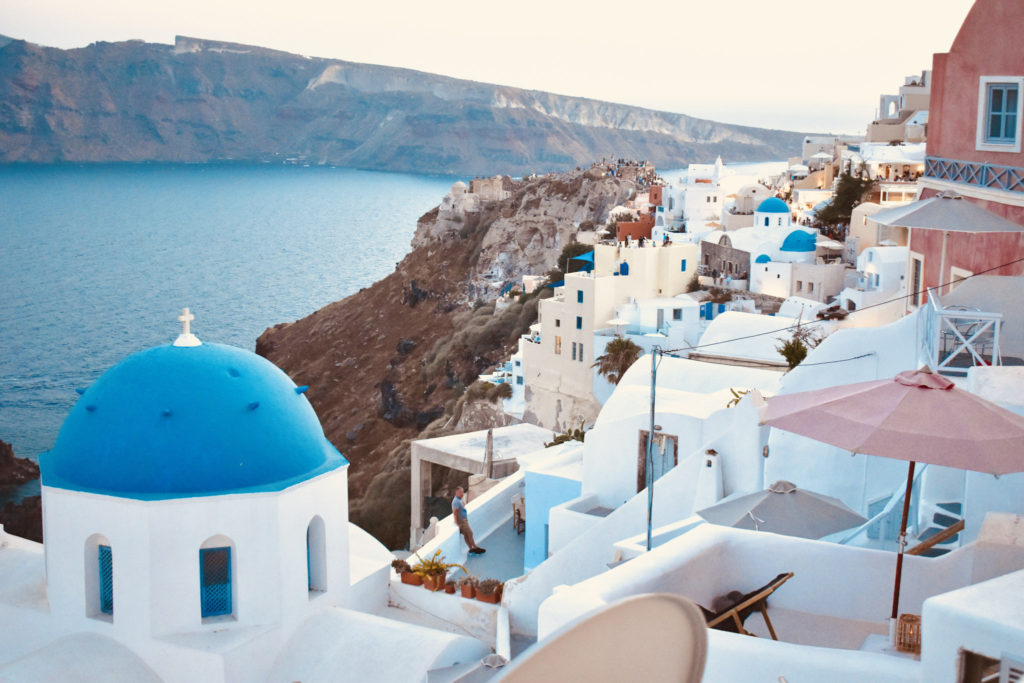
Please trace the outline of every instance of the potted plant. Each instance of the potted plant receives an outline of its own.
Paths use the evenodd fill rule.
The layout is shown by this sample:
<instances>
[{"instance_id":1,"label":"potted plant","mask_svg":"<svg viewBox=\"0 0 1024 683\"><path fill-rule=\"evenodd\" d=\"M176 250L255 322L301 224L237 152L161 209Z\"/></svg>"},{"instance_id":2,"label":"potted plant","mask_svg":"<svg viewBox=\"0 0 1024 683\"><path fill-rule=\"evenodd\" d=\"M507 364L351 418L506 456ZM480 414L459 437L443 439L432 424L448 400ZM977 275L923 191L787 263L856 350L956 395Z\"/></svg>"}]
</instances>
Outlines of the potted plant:
<instances>
[{"instance_id":1,"label":"potted plant","mask_svg":"<svg viewBox=\"0 0 1024 683\"><path fill-rule=\"evenodd\" d=\"M456 580L448 580L445 584L444 590L448 594L454 594L456 587Z\"/></svg>"},{"instance_id":2,"label":"potted plant","mask_svg":"<svg viewBox=\"0 0 1024 683\"><path fill-rule=\"evenodd\" d=\"M471 599L475 597L475 593L478 579L470 574L458 580L458 585L461 591L462 597Z\"/></svg>"},{"instance_id":3,"label":"potted plant","mask_svg":"<svg viewBox=\"0 0 1024 683\"><path fill-rule=\"evenodd\" d=\"M433 591L441 590L445 587L448 570L453 567L457 567L468 573L462 565L455 563L447 563L439 548L432 556L426 559L421 558L417 555L419 562L412 566L412 571L422 578L424 587Z\"/></svg>"},{"instance_id":4,"label":"potted plant","mask_svg":"<svg viewBox=\"0 0 1024 683\"><path fill-rule=\"evenodd\" d=\"M400 575L402 583L417 586L422 585L423 582L422 577L415 573L407 562L401 559L394 559L391 564L392 568Z\"/></svg>"},{"instance_id":5,"label":"potted plant","mask_svg":"<svg viewBox=\"0 0 1024 683\"><path fill-rule=\"evenodd\" d=\"M502 592L503 582L489 578L479 581L476 588L476 599L483 602L495 604L500 601Z\"/></svg>"}]
</instances>

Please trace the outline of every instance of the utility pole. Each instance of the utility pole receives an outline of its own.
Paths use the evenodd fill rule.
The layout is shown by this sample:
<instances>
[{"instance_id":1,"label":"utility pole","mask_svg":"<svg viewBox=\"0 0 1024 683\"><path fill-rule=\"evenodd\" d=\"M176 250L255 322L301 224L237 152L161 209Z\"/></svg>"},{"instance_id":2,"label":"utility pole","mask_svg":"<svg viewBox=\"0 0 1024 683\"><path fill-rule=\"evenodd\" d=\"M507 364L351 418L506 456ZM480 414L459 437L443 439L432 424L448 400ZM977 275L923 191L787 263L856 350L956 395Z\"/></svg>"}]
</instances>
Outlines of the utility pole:
<instances>
[{"instance_id":1,"label":"utility pole","mask_svg":"<svg viewBox=\"0 0 1024 683\"><path fill-rule=\"evenodd\" d=\"M645 477L648 495L647 516L647 537L646 548L648 552L651 550L652 542L653 487L654 483L653 462L653 444L655 428L655 395L657 360L661 350L659 346L654 346L651 352L650 418L649 427L649 432L646 449L646 456Z\"/></svg>"}]
</instances>

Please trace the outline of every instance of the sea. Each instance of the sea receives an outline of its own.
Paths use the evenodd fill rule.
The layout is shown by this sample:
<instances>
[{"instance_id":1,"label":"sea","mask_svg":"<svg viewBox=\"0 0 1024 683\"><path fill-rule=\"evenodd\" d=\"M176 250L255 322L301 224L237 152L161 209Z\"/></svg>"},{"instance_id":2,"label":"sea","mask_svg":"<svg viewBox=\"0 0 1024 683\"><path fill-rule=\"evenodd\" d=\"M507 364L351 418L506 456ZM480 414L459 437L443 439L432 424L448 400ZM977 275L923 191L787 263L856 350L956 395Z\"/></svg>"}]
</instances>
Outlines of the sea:
<instances>
[{"instance_id":1,"label":"sea","mask_svg":"<svg viewBox=\"0 0 1024 683\"><path fill-rule=\"evenodd\" d=\"M62 421L77 398L76 388L88 387L105 370L133 352L173 341L182 328L176 317L188 306L195 317L191 330L201 339L254 349L256 338L269 326L299 319L386 276L408 252L418 218L439 203L456 178L320 167L207 165L0 166L0 439L12 444L17 456L35 458L54 444ZM0 492L0 501L35 494L38 483L23 490Z\"/></svg>"},{"instance_id":2,"label":"sea","mask_svg":"<svg viewBox=\"0 0 1024 683\"><path fill-rule=\"evenodd\" d=\"M191 329L200 339L254 349L256 338L270 325L297 320L386 276L408 252L418 217L437 205L457 178L318 167L213 165L108 165L0 166L0 439L12 444L17 456L35 459L54 445L62 421L83 389L129 353L173 341L181 329L177 317L186 306L195 317ZM731 164L736 173L759 174L785 166L777 164ZM38 493L38 481L16 490L0 491L0 502ZM671 183L684 180L685 168L662 173Z\"/></svg>"}]
</instances>

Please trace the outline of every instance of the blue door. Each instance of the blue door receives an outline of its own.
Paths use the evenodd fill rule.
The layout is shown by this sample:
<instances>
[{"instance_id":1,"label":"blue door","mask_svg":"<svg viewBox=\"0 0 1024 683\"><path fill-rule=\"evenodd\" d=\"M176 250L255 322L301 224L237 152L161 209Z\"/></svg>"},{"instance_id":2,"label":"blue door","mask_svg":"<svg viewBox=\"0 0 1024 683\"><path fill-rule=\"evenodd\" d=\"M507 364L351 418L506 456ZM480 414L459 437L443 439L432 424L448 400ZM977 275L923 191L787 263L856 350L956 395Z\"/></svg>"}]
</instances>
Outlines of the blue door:
<instances>
[{"instance_id":1,"label":"blue door","mask_svg":"<svg viewBox=\"0 0 1024 683\"><path fill-rule=\"evenodd\" d=\"M230 547L204 549L200 551L202 618L232 614L231 579L231 566Z\"/></svg>"}]
</instances>

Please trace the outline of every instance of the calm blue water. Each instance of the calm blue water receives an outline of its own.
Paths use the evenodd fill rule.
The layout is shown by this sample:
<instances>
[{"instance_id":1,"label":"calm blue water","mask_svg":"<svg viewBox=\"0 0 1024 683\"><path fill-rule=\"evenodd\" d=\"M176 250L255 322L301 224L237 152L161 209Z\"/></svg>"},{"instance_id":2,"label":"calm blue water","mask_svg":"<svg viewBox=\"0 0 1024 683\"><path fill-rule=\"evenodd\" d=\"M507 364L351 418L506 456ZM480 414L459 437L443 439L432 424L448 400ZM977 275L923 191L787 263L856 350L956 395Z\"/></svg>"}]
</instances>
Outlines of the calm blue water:
<instances>
[{"instance_id":1,"label":"calm blue water","mask_svg":"<svg viewBox=\"0 0 1024 683\"><path fill-rule=\"evenodd\" d=\"M417 218L438 203L454 179L324 168L205 166L0 167L0 438L13 444L17 455L34 457L53 446L60 425L76 398L75 388L88 386L105 370L132 352L173 341L181 327L175 318L186 305L194 312L193 332L202 339L253 349L257 335L275 323L296 320L389 274L407 252Z\"/></svg>"}]
</instances>

